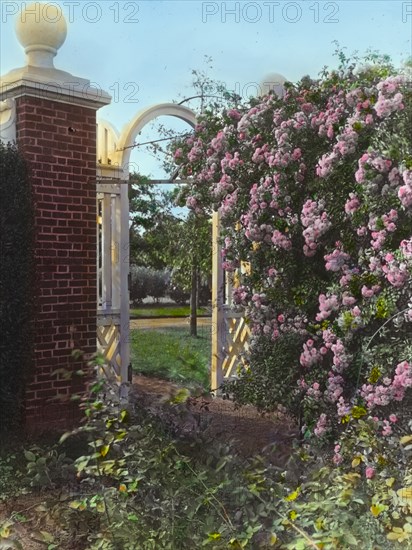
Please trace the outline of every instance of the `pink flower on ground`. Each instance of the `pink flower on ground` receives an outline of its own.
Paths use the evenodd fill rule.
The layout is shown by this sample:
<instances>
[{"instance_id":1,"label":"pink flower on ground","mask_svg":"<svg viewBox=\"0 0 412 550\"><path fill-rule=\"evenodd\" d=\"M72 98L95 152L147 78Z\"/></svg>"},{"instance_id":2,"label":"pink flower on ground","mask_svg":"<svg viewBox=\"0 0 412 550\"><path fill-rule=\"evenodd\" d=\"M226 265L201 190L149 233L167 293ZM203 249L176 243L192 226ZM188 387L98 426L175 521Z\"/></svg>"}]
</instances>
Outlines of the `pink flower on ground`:
<instances>
[{"instance_id":1,"label":"pink flower on ground","mask_svg":"<svg viewBox=\"0 0 412 550\"><path fill-rule=\"evenodd\" d=\"M367 479L372 479L375 475L375 469L372 467L367 467L365 471L365 475Z\"/></svg>"},{"instance_id":2,"label":"pink flower on ground","mask_svg":"<svg viewBox=\"0 0 412 550\"><path fill-rule=\"evenodd\" d=\"M388 436L392 434L392 428L387 420L384 420L383 423L382 435L384 436Z\"/></svg>"}]
</instances>

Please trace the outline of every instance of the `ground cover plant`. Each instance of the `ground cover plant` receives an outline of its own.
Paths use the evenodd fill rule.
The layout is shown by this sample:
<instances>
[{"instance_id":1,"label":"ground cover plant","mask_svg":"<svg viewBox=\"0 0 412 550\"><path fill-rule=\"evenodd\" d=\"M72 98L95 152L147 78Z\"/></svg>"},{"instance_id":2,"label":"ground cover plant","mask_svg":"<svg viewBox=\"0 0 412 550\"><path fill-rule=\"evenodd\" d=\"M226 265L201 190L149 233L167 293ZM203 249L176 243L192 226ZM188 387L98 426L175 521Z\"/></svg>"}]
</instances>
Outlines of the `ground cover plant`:
<instances>
[{"instance_id":1,"label":"ground cover plant","mask_svg":"<svg viewBox=\"0 0 412 550\"><path fill-rule=\"evenodd\" d=\"M26 523L36 525L35 538L48 548L125 550L152 549L185 550L190 548L233 549L343 549L359 547L366 550L385 550L410 548L411 518L411 499L406 489L396 487L400 481L410 485L411 479L412 434L393 442L399 461L386 463L386 471L393 477L361 475L363 465L361 455L345 466L335 467L323 456L306 445L298 447L285 467L274 466L272 459L277 447L272 445L263 455L244 459L232 453L230 439L223 445L202 438L201 431L184 437L176 431L171 432L162 411L153 415L135 403L126 408L119 401L115 390L97 378L83 404L85 420L77 429L61 437L60 444L30 447L23 452L27 462L26 483L38 498L22 512L13 511L8 517L0 519L0 544L2 548L24 548L19 539L19 528ZM355 433L351 443L362 441L367 452L383 452L375 443L373 431L365 429L361 421L351 424ZM167 406L169 419L173 413L187 423L184 400L175 397Z\"/></svg>"},{"instance_id":2,"label":"ground cover plant","mask_svg":"<svg viewBox=\"0 0 412 550\"><path fill-rule=\"evenodd\" d=\"M210 381L211 333L211 328L200 326L198 330L198 338L190 337L188 327L178 327L134 330L130 331L131 339L131 359L134 372L178 382L184 385L199 385L205 389L209 387Z\"/></svg>"}]
</instances>

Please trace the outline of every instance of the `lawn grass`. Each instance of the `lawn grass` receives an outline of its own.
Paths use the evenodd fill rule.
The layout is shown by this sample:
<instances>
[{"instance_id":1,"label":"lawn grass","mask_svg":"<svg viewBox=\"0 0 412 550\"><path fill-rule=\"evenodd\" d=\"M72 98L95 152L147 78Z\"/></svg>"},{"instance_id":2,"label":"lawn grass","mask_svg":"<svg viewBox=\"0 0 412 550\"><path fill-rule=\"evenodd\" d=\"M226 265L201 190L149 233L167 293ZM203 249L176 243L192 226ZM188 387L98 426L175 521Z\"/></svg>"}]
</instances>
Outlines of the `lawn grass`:
<instances>
[{"instance_id":1,"label":"lawn grass","mask_svg":"<svg viewBox=\"0 0 412 550\"><path fill-rule=\"evenodd\" d=\"M198 327L198 338L194 338L189 335L188 327L178 327L157 329L131 330L131 359L134 372L177 382L187 386L199 385L206 389L210 387L211 333L211 327Z\"/></svg>"},{"instance_id":2,"label":"lawn grass","mask_svg":"<svg viewBox=\"0 0 412 550\"><path fill-rule=\"evenodd\" d=\"M130 313L131 317L135 318L178 317L188 317L190 314L190 306L186 305L182 306L155 305L149 304L151 305L143 305L137 308L130 309ZM206 315L210 312L205 308L200 308L196 311L198 315Z\"/></svg>"}]
</instances>

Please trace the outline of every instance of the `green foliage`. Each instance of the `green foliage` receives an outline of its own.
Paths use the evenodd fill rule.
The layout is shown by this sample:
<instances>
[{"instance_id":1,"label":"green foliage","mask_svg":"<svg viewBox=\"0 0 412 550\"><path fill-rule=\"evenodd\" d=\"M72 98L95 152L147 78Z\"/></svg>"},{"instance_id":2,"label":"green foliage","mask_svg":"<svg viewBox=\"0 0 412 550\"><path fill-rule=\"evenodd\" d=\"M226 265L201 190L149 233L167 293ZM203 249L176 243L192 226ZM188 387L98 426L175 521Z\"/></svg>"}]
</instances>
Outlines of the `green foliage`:
<instances>
[{"instance_id":1,"label":"green foliage","mask_svg":"<svg viewBox=\"0 0 412 550\"><path fill-rule=\"evenodd\" d=\"M168 292L168 296L176 303L182 305L187 304L190 297L190 294L175 282L171 281L169 285ZM190 314L190 307L188 310L188 314Z\"/></svg>"},{"instance_id":2,"label":"green foliage","mask_svg":"<svg viewBox=\"0 0 412 550\"><path fill-rule=\"evenodd\" d=\"M20 424L22 412L22 401L25 382L32 361L32 329L31 322L33 309L34 276L33 253L33 202L28 168L23 158L14 145L0 144L0 255L1 259L0 266L0 383L0 432Z\"/></svg>"},{"instance_id":3,"label":"green foliage","mask_svg":"<svg viewBox=\"0 0 412 550\"><path fill-rule=\"evenodd\" d=\"M398 464L384 460L375 476L366 477L364 471L373 454L382 452L376 445L373 433L362 419L354 420L344 442L345 452L353 458L352 463L337 467L331 466L329 458L307 448L296 448L284 470L272 464L277 451L276 445L268 448L264 455L244 461L232 454L230 445L219 446L201 438L182 439L173 441L165 430L165 416L161 422L137 405L134 410L124 409L114 394L102 381L96 383L90 399L85 405L86 424L74 432L87 434L90 450L74 461L83 490L66 502L56 504L57 514L79 541L87 541L89 549L130 549L134 548L175 550L206 547L216 550L245 548L251 550L275 548L289 550L314 548L326 550L360 548L367 550L407 549L411 547L411 488L412 478L411 465L412 435L391 442L403 456ZM169 414L181 415L188 392L182 392L185 397L170 403ZM61 440L69 439L74 434L65 434ZM85 528L84 532L77 530L80 524Z\"/></svg>"},{"instance_id":4,"label":"green foliage","mask_svg":"<svg viewBox=\"0 0 412 550\"><path fill-rule=\"evenodd\" d=\"M132 228L139 233L149 229L153 226L153 221L157 215L161 212L164 199L162 194L156 191L156 188L149 183L149 178L136 173L131 173L129 179L130 183L129 192L129 205L131 217Z\"/></svg>"},{"instance_id":5,"label":"green foliage","mask_svg":"<svg viewBox=\"0 0 412 550\"><path fill-rule=\"evenodd\" d=\"M129 202L131 226L130 231L130 260L132 265L143 266L157 270L164 270L168 265L162 249L168 245L168 233L165 228L176 218L171 212L173 204L170 193L158 191L156 187L150 184L147 177L134 173L130 177L131 184L129 192Z\"/></svg>"},{"instance_id":6,"label":"green foliage","mask_svg":"<svg viewBox=\"0 0 412 550\"><path fill-rule=\"evenodd\" d=\"M60 485L73 481L75 472L73 464L73 460L66 456L64 452L55 445L46 451L40 447L34 446L28 450L24 451L24 455L27 461L27 480L31 487L45 489L53 489Z\"/></svg>"},{"instance_id":7,"label":"green foliage","mask_svg":"<svg viewBox=\"0 0 412 550\"><path fill-rule=\"evenodd\" d=\"M171 283L183 290L190 291L192 282L192 269L195 267L198 272L206 281L211 274L212 266L212 229L209 217L201 216L196 216L190 213L187 218L179 223L176 227L173 236L173 242L170 243L170 255L173 259L171 265L173 267Z\"/></svg>"},{"instance_id":8,"label":"green foliage","mask_svg":"<svg viewBox=\"0 0 412 550\"><path fill-rule=\"evenodd\" d=\"M9 451L6 449L0 454L0 502L18 494L23 490L23 473L22 466L19 461L15 451Z\"/></svg>"},{"instance_id":9,"label":"green foliage","mask_svg":"<svg viewBox=\"0 0 412 550\"><path fill-rule=\"evenodd\" d=\"M222 445L203 439L185 402L190 392L183 390L169 402L167 411L151 415L137 402L133 408L127 408L118 400L117 393L99 378L92 386L90 395L84 403L85 422L77 429L61 436L61 444L68 448L78 445L79 436L83 441L83 449L74 462L77 481L59 478L57 466L62 449L33 447L25 453L29 468L37 472L48 487L60 488L59 497L35 507L37 522L54 522L63 537L79 548L114 550L184 550L191 548L265 550L273 549L293 550L297 549L342 550L357 548L368 550L406 550L412 548L412 422L409 434L389 439L389 447L376 438L375 430L362 418L352 420L339 449L346 460L339 466L332 466L328 455L323 455L307 446L296 447L284 469L274 465L278 450L274 444L261 455L245 460L233 455L230 443ZM0 548L20 548L14 531L17 515L0 522ZM176 418L193 424L192 435L172 440L169 428ZM59 542L52 534L43 530L35 533L37 539L52 546ZM372 465L377 466L372 476L364 473Z\"/></svg>"},{"instance_id":10,"label":"green foliage","mask_svg":"<svg viewBox=\"0 0 412 550\"><path fill-rule=\"evenodd\" d=\"M132 265L130 271L131 276L130 283L130 298L134 304L141 304L145 298L149 296L157 300L160 298L165 296L167 289L170 276L167 271L161 271Z\"/></svg>"},{"instance_id":11,"label":"green foliage","mask_svg":"<svg viewBox=\"0 0 412 550\"><path fill-rule=\"evenodd\" d=\"M287 394L288 400L284 405L290 410L296 411L299 418L299 399L296 393L297 381L297 373L289 366L299 359L301 339L297 334L280 337L275 342L268 338L261 338L253 348L248 359L253 366L239 367L239 378L224 384L223 391L233 397L236 402L241 405L251 403L259 409L272 410L277 408L283 394Z\"/></svg>"}]
</instances>

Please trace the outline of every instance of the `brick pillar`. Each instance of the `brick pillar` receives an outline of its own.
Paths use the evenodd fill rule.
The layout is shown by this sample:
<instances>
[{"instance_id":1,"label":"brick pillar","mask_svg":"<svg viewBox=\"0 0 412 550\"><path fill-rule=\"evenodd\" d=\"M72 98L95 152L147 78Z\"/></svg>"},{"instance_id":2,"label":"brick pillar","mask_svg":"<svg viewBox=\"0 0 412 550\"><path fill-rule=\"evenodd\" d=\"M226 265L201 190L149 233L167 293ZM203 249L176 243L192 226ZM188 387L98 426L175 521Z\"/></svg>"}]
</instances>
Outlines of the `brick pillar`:
<instances>
[{"instance_id":1,"label":"brick pillar","mask_svg":"<svg viewBox=\"0 0 412 550\"><path fill-rule=\"evenodd\" d=\"M56 369L68 369L74 372L87 366L84 360L74 360L71 353L77 348L90 355L96 351L96 316L97 312L96 265L96 110L110 102L110 95L90 87L90 82L54 68L53 58L66 36L66 24L63 16L54 23L48 10L44 19L40 10L35 18L29 18L30 12L17 23L17 33L28 57L27 66L10 72L1 79L0 99L13 99L16 107L16 141L32 169L32 181L35 204L35 256L37 281L34 290L36 301L36 312L34 316L34 363L25 395L26 427L29 432L68 428L78 420L79 412L78 405L69 399L71 395L85 389L85 380L79 377L66 380L64 374L55 374ZM39 9L42 5L37 2L26 9Z\"/></svg>"},{"instance_id":2,"label":"brick pillar","mask_svg":"<svg viewBox=\"0 0 412 550\"><path fill-rule=\"evenodd\" d=\"M35 249L37 284L34 349L35 367L26 395L26 423L29 430L62 426L76 419L76 407L73 402L48 401L58 395L69 397L71 393L82 390L82 378L67 380L61 375L52 375L56 369L78 370L85 366L80 362L73 362L72 349L79 349L90 355L96 351L96 119L95 109L29 96L21 96L16 101L16 121L17 143L32 167L36 232Z\"/></svg>"}]
</instances>

